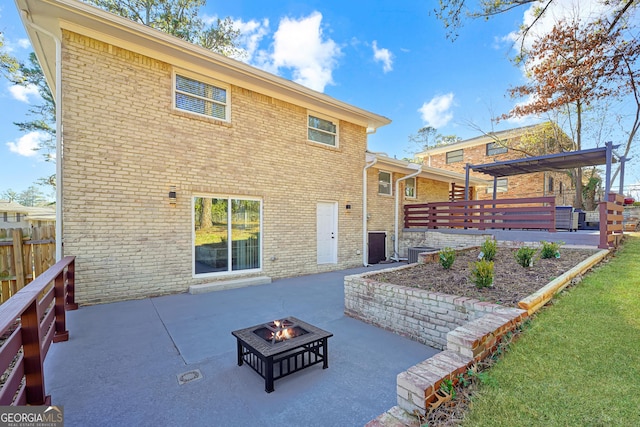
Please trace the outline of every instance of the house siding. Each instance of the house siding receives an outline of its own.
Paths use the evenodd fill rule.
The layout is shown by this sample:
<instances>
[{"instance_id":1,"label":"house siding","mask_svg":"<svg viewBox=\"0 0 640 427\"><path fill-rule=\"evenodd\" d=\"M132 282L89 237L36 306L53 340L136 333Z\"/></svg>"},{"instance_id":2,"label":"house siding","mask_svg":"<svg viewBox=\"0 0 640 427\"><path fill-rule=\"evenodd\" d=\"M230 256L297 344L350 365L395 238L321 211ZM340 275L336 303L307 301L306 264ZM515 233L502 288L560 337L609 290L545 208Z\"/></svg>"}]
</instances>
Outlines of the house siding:
<instances>
[{"instance_id":1,"label":"house siding","mask_svg":"<svg viewBox=\"0 0 640 427\"><path fill-rule=\"evenodd\" d=\"M136 298L185 291L191 285L247 276L192 277L193 228L192 199L194 195L218 195L262 199L262 271L256 274L277 278L352 267L361 264L362 228L362 171L366 146L366 128L343 121L339 121L339 148L331 148L307 141L307 109L236 86L230 85L231 123L172 110L173 65L69 31L64 31L62 68L64 141L63 193L64 253L76 256L76 300L84 304ZM316 255L316 204L320 201L338 202L338 263L318 265ZM173 185L178 196L174 207L170 205L168 194ZM224 78L212 72L208 77L224 82Z\"/></svg>"}]
</instances>

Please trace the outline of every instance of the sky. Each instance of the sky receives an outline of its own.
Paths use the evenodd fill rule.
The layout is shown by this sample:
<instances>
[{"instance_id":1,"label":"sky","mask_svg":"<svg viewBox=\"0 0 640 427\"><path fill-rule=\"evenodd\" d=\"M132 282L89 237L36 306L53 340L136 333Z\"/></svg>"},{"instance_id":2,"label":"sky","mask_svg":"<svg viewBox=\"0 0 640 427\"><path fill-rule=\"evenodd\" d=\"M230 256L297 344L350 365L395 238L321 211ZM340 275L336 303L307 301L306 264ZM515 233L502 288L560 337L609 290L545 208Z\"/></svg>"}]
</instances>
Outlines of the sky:
<instances>
[{"instance_id":1,"label":"sky","mask_svg":"<svg viewBox=\"0 0 640 427\"><path fill-rule=\"evenodd\" d=\"M407 138L425 126L433 126L441 135L454 135L464 139L480 136L482 132L496 131L542 122L543 118L531 117L494 123L492 118L508 112L518 102L507 95L508 88L525 83L524 73L510 61L514 54L513 34L523 22L531 19L531 9L522 7L488 20L466 20L455 41L448 39L443 25L432 12L439 5L437 0L417 1L381 0L377 1L345 0L302 1L282 0L275 2L239 0L230 1L208 0L200 15L205 21L229 16L241 32L241 46L244 51L243 62L294 81L342 101L391 119L392 123L369 136L368 149L399 158L411 157L416 148ZM41 135L20 133L13 122L26 120L29 103L39 102L37 92L13 86L0 79L0 193L8 189L23 191L40 178L53 174L56 168L52 162L45 162L43 154L33 150ZM3 34L6 51L24 60L32 49L13 3L9 0L0 3L0 30ZM625 184L640 183L640 155L627 163ZM579 0L581 14L596 11L595 0ZM558 9L553 17L563 16L562 6L572 0L557 0ZM613 143L624 142L621 134L611 131ZM582 148L594 148L593 141L586 141Z\"/></svg>"}]
</instances>

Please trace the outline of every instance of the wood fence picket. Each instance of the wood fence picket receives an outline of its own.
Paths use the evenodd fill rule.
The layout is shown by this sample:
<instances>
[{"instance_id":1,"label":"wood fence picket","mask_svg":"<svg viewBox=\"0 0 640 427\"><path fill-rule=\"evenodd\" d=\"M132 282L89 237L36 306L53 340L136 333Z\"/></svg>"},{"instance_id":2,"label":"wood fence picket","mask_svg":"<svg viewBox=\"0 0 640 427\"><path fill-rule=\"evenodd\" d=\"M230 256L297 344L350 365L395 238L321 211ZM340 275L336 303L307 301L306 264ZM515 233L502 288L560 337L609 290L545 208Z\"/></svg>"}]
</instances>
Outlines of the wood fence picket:
<instances>
[{"instance_id":1,"label":"wood fence picket","mask_svg":"<svg viewBox=\"0 0 640 427\"><path fill-rule=\"evenodd\" d=\"M0 303L4 302L32 281L55 263L55 226L34 227L29 229L0 229Z\"/></svg>"}]
</instances>

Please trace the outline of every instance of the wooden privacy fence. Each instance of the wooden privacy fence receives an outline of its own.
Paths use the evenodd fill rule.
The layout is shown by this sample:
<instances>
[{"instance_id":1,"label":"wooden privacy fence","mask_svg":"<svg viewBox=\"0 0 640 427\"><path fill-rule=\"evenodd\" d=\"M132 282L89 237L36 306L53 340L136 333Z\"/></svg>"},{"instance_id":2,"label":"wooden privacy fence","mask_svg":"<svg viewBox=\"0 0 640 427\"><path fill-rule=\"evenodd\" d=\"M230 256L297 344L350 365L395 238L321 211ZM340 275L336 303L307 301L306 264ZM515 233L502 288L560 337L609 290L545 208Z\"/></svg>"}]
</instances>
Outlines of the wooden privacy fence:
<instances>
[{"instance_id":1,"label":"wooden privacy fence","mask_svg":"<svg viewBox=\"0 0 640 427\"><path fill-rule=\"evenodd\" d=\"M46 226L27 229L0 229L0 303L4 302L55 263L55 226Z\"/></svg>"},{"instance_id":2,"label":"wooden privacy fence","mask_svg":"<svg viewBox=\"0 0 640 427\"><path fill-rule=\"evenodd\" d=\"M75 257L69 256L61 260L19 291L0 306L0 372L3 373L0 380L0 405L51 405L51 399L45 392L43 364L51 343L69 340L66 328L66 310L76 309L74 290Z\"/></svg>"},{"instance_id":3,"label":"wooden privacy fence","mask_svg":"<svg viewBox=\"0 0 640 427\"><path fill-rule=\"evenodd\" d=\"M610 193L606 201L599 203L599 212L600 242L598 247L602 249L607 249L611 247L617 247L623 235L623 217L624 205L623 207L624 196L620 194Z\"/></svg>"},{"instance_id":4,"label":"wooden privacy fence","mask_svg":"<svg viewBox=\"0 0 640 427\"><path fill-rule=\"evenodd\" d=\"M430 229L443 228L475 228L480 230L491 229L533 229L555 231L555 197L542 197L509 199L438 202L423 204L412 204L404 206L404 228L426 228Z\"/></svg>"}]
</instances>

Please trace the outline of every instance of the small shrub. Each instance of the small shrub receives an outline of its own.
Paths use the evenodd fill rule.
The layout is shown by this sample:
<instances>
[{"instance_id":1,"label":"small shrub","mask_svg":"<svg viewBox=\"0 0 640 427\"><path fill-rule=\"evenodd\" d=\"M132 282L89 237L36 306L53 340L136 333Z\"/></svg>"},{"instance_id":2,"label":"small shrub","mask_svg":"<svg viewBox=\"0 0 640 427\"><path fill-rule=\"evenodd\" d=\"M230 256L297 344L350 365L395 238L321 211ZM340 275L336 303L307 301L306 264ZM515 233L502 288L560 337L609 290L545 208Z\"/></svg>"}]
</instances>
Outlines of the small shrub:
<instances>
[{"instance_id":1,"label":"small shrub","mask_svg":"<svg viewBox=\"0 0 640 427\"><path fill-rule=\"evenodd\" d=\"M475 283L477 288L479 289L487 287L491 287L493 285L494 271L494 261L482 260L475 262L471 268L471 280Z\"/></svg>"},{"instance_id":2,"label":"small shrub","mask_svg":"<svg viewBox=\"0 0 640 427\"><path fill-rule=\"evenodd\" d=\"M443 248L439 253L439 257L440 263L444 269L449 269L453 264L455 260L456 256L456 252L454 249L450 248L446 247L448 248Z\"/></svg>"},{"instance_id":3,"label":"small shrub","mask_svg":"<svg viewBox=\"0 0 640 427\"><path fill-rule=\"evenodd\" d=\"M445 396L450 396L452 400L455 399L456 395L455 385L451 379L444 379L440 386L440 390L444 393Z\"/></svg>"},{"instance_id":4,"label":"small shrub","mask_svg":"<svg viewBox=\"0 0 640 427\"><path fill-rule=\"evenodd\" d=\"M496 255L497 251L497 241L488 237L481 246L481 248L483 255L482 259L489 261L493 261Z\"/></svg>"},{"instance_id":5,"label":"small shrub","mask_svg":"<svg viewBox=\"0 0 640 427\"><path fill-rule=\"evenodd\" d=\"M519 264L524 267L529 267L533 265L534 257L537 251L537 249L526 246L522 246L516 251L515 257L518 263Z\"/></svg>"},{"instance_id":6,"label":"small shrub","mask_svg":"<svg viewBox=\"0 0 640 427\"><path fill-rule=\"evenodd\" d=\"M565 242L551 242L541 241L542 247L540 255L542 259L559 258L560 254L559 249Z\"/></svg>"}]
</instances>

